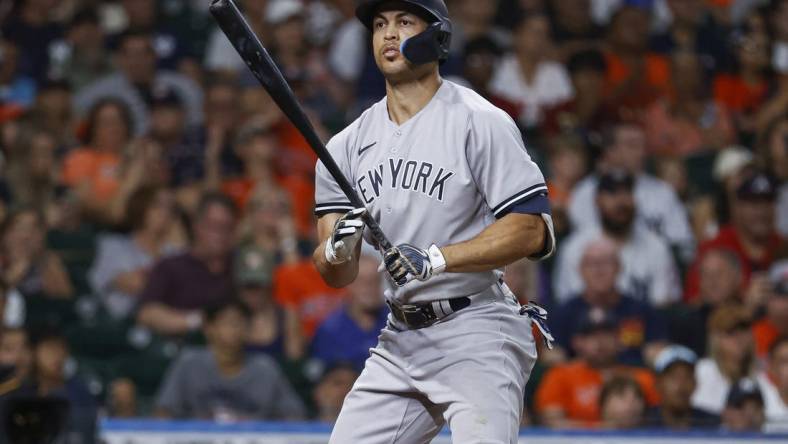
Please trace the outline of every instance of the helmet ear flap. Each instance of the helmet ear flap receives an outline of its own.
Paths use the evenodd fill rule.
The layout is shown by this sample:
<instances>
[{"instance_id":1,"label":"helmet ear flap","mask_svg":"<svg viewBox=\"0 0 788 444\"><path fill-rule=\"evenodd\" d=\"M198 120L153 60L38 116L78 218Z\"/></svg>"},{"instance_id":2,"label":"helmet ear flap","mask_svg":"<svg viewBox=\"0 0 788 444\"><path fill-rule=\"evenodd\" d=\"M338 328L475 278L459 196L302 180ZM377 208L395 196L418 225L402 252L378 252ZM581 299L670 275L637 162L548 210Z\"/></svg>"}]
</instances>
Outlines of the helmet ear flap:
<instances>
[{"instance_id":1,"label":"helmet ear flap","mask_svg":"<svg viewBox=\"0 0 788 444\"><path fill-rule=\"evenodd\" d=\"M448 59L450 46L451 34L451 26L448 22L438 21L429 25L426 30L402 42L400 49L405 58L413 64L424 64L436 61L443 62Z\"/></svg>"}]
</instances>

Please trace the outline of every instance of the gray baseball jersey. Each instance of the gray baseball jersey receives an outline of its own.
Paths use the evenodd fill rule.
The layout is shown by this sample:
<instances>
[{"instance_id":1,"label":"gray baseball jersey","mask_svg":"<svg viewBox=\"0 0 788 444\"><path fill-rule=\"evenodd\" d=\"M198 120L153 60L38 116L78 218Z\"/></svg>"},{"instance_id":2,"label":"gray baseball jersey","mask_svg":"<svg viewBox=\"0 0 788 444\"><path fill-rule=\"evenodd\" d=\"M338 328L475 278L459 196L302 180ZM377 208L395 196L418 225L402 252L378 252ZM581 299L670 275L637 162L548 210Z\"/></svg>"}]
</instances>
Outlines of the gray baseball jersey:
<instances>
[{"instance_id":1,"label":"gray baseball jersey","mask_svg":"<svg viewBox=\"0 0 788 444\"><path fill-rule=\"evenodd\" d=\"M424 249L433 243L442 246L470 240L514 207L534 203L535 213L542 213L552 237L552 225L546 203L546 187L542 173L527 153L520 132L510 117L468 88L444 80L436 94L424 108L402 125L396 125L389 117L385 98L371 107L344 130L331 139L326 147L393 244L408 243ZM402 303L419 303L480 293L498 281L504 271L500 270L474 273L444 273L424 282L414 281L400 289L390 282L387 295ZM345 212L354 209L321 162L316 167L316 213Z\"/></svg>"}]
</instances>

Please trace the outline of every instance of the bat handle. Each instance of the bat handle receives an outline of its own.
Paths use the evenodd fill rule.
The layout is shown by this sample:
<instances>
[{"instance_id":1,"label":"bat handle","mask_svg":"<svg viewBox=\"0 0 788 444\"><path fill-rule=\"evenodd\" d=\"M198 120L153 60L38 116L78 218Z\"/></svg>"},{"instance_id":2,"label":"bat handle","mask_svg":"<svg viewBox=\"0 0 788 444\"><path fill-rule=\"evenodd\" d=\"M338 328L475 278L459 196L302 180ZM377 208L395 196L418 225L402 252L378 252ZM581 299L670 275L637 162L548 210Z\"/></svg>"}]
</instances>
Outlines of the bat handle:
<instances>
[{"instance_id":1,"label":"bat handle","mask_svg":"<svg viewBox=\"0 0 788 444\"><path fill-rule=\"evenodd\" d=\"M366 212L362 218L367 226L370 230L373 238L378 244L379 249L383 252L388 250L394 246L391 243L387 238L379 225L369 212Z\"/></svg>"}]
</instances>

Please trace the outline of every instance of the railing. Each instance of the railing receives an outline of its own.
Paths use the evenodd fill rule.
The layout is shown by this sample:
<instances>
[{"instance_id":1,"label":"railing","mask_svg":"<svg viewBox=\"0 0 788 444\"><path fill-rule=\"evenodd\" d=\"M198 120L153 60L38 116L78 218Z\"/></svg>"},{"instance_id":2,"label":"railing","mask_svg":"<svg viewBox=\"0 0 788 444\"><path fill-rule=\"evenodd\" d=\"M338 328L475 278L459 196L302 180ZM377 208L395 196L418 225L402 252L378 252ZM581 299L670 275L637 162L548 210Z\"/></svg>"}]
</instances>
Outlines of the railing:
<instances>
[{"instance_id":1,"label":"railing","mask_svg":"<svg viewBox=\"0 0 788 444\"><path fill-rule=\"evenodd\" d=\"M107 444L326 444L332 427L326 424L314 423L254 422L227 424L203 421L112 420L106 420L101 422L101 433ZM788 434L747 434L699 430L683 432L672 432L664 430L604 431L559 431L536 428L524 428L521 432L519 442L523 444L674 444L684 443L695 444L765 444L788 443ZM451 444L449 433L445 431L434 440L432 444Z\"/></svg>"}]
</instances>

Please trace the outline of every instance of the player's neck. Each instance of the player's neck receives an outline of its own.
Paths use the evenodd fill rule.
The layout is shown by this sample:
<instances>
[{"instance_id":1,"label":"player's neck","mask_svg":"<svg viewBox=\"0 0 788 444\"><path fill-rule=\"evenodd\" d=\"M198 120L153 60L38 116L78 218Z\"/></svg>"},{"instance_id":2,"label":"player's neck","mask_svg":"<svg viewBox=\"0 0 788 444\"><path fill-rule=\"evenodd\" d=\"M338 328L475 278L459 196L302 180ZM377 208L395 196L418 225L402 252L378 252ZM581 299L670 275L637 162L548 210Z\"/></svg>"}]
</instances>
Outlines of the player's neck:
<instances>
[{"instance_id":1,"label":"player's neck","mask_svg":"<svg viewBox=\"0 0 788 444\"><path fill-rule=\"evenodd\" d=\"M401 125L415 115L429 103L441 85L442 81L437 70L434 70L421 77L411 80L403 82L386 82L387 96L387 106L390 119L397 125Z\"/></svg>"}]
</instances>

